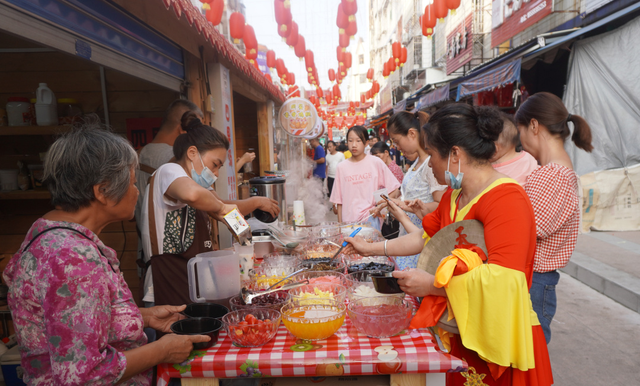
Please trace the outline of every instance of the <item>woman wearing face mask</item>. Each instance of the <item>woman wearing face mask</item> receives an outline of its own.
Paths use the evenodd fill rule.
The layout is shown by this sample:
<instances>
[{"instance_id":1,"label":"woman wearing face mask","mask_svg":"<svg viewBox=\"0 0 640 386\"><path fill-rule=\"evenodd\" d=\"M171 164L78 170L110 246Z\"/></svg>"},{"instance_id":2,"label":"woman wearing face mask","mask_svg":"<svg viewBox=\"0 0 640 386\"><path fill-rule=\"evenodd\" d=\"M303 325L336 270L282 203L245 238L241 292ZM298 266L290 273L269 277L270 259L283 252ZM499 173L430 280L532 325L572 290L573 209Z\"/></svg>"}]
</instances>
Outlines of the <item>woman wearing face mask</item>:
<instances>
[{"instance_id":1,"label":"woman wearing face mask","mask_svg":"<svg viewBox=\"0 0 640 386\"><path fill-rule=\"evenodd\" d=\"M429 121L429 115L423 112L418 112L414 114L407 112L399 112L390 117L387 125L391 138L405 154L416 154L417 158L412 158L412 163L402 182L401 196L393 201L407 212L409 219L416 227L420 227L422 218L436 208L447 186L438 184L428 163L429 156L425 150L423 138L420 132L420 128ZM419 254L407 256L399 256L396 260L399 269L416 268ZM399 237L408 234L407 228L401 224L400 228ZM378 210L386 206L386 202L380 205Z\"/></svg>"},{"instance_id":2,"label":"woman wearing face mask","mask_svg":"<svg viewBox=\"0 0 640 386\"><path fill-rule=\"evenodd\" d=\"M437 209L423 218L422 229L415 228L407 235L394 240L376 243L368 243L360 237L346 239L350 244L342 253L358 253L365 256L378 255L412 255L421 251L425 242L424 237L432 237L443 227L464 220L478 220L483 224L485 242L488 253L483 257L475 255L480 264L464 273L453 277L446 285L436 284L434 276L420 269L393 272L402 290L410 296L444 298L458 321L459 334L450 334L450 354L466 360L475 372L447 373L447 385L463 385L474 377L489 385L551 385L553 381L544 333L532 308L528 289L531 283L536 242L536 228L531 203L523 188L515 181L494 170L490 161L496 150L494 142L502 130L503 121L497 110L485 107L475 107L464 104L450 104L437 111L426 126L427 150L431 156L429 163L439 183L445 183L452 188L445 192ZM427 327L425 314L422 306L411 323L414 328ZM392 202L389 210L399 219L407 215ZM465 253L473 253L465 248Z\"/></svg>"},{"instance_id":3,"label":"woman wearing face mask","mask_svg":"<svg viewBox=\"0 0 640 386\"><path fill-rule=\"evenodd\" d=\"M332 203L337 204L338 216L338 221L348 223L363 220L369 216L369 211L375 207L374 192L385 187L391 193L397 190L400 186L396 178L382 160L376 157L365 154L366 130L363 126L353 126L347 133L348 144L352 157L338 164L332 193L330 199ZM378 219L374 219L371 224L379 230L380 226Z\"/></svg>"},{"instance_id":4,"label":"woman wearing face mask","mask_svg":"<svg viewBox=\"0 0 640 386\"><path fill-rule=\"evenodd\" d=\"M142 235L144 255L148 267L144 281L144 294L143 301L147 303L180 305L190 301L188 293L187 262L197 254L212 250L210 216L221 221L226 214L237 207L241 214L245 215L258 208L277 216L280 211L276 202L265 197L255 197L247 200L235 201L221 200L216 194L212 186L227 156L229 142L226 136L219 131L202 123L194 113L188 112L182 116L182 128L186 133L177 137L173 146L176 162L163 165L154 173L148 185L142 209Z\"/></svg>"}]
</instances>

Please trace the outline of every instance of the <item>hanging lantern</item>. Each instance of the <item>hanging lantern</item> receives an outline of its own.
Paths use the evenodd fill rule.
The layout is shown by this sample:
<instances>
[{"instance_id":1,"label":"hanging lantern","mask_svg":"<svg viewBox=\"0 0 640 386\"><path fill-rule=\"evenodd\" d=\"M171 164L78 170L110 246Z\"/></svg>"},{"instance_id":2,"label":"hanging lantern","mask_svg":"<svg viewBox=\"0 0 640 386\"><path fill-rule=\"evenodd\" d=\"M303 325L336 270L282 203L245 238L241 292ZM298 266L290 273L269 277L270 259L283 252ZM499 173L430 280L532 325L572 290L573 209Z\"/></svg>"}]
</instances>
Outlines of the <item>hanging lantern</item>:
<instances>
[{"instance_id":1,"label":"hanging lantern","mask_svg":"<svg viewBox=\"0 0 640 386\"><path fill-rule=\"evenodd\" d=\"M444 20L448 13L448 9L446 5L445 0L434 0L433 4L434 8L434 14L438 21L442 23Z\"/></svg>"},{"instance_id":2,"label":"hanging lantern","mask_svg":"<svg viewBox=\"0 0 640 386\"><path fill-rule=\"evenodd\" d=\"M343 34L339 35L339 46L345 48L346 48L349 46L350 38L347 34Z\"/></svg>"},{"instance_id":3,"label":"hanging lantern","mask_svg":"<svg viewBox=\"0 0 640 386\"><path fill-rule=\"evenodd\" d=\"M374 70L373 68L369 68L367 72L366 76L369 81L372 81L374 76Z\"/></svg>"},{"instance_id":4,"label":"hanging lantern","mask_svg":"<svg viewBox=\"0 0 640 386\"><path fill-rule=\"evenodd\" d=\"M402 47L402 49L400 57L400 65L401 67L406 63L408 56L407 48L406 47Z\"/></svg>"},{"instance_id":5,"label":"hanging lantern","mask_svg":"<svg viewBox=\"0 0 640 386\"><path fill-rule=\"evenodd\" d=\"M240 12L235 12L230 15L229 22L229 28L231 37L234 39L234 43L238 44L242 38L243 40L245 21L244 17Z\"/></svg>"},{"instance_id":6,"label":"hanging lantern","mask_svg":"<svg viewBox=\"0 0 640 386\"><path fill-rule=\"evenodd\" d=\"M276 64L276 56L274 51L272 50L268 50L266 54L266 61L267 67L272 68L274 68Z\"/></svg>"},{"instance_id":7,"label":"hanging lantern","mask_svg":"<svg viewBox=\"0 0 640 386\"><path fill-rule=\"evenodd\" d=\"M357 1L355 0L342 0L341 4L343 10L345 14L349 16L354 15L357 11Z\"/></svg>"},{"instance_id":8,"label":"hanging lantern","mask_svg":"<svg viewBox=\"0 0 640 386\"><path fill-rule=\"evenodd\" d=\"M344 64L345 60L345 53L346 53L342 47L338 46L337 49L337 60L339 63L340 64Z\"/></svg>"},{"instance_id":9,"label":"hanging lantern","mask_svg":"<svg viewBox=\"0 0 640 386\"><path fill-rule=\"evenodd\" d=\"M390 58L388 62L388 68L390 72L391 73L395 72L396 68L396 64L394 59L392 58Z\"/></svg>"},{"instance_id":10,"label":"hanging lantern","mask_svg":"<svg viewBox=\"0 0 640 386\"><path fill-rule=\"evenodd\" d=\"M322 89L320 88L316 88L316 94L317 94L319 98L323 98L323 94L324 94Z\"/></svg>"},{"instance_id":11,"label":"hanging lantern","mask_svg":"<svg viewBox=\"0 0 640 386\"><path fill-rule=\"evenodd\" d=\"M433 34L435 26L437 22L437 18L435 16L433 5L430 4L425 7L425 12L422 18L422 35L429 37Z\"/></svg>"},{"instance_id":12,"label":"hanging lantern","mask_svg":"<svg viewBox=\"0 0 640 386\"><path fill-rule=\"evenodd\" d=\"M448 9L451 10L451 15L455 15L456 11L457 7L458 9L461 3L461 0L445 0L445 3Z\"/></svg>"},{"instance_id":13,"label":"hanging lantern","mask_svg":"<svg viewBox=\"0 0 640 386\"><path fill-rule=\"evenodd\" d=\"M378 82L376 81L374 81L372 85L373 94L374 96L378 94L380 90L380 86Z\"/></svg>"},{"instance_id":14,"label":"hanging lantern","mask_svg":"<svg viewBox=\"0 0 640 386\"><path fill-rule=\"evenodd\" d=\"M339 85L335 84L333 87L333 91L332 93L335 99L339 98L340 92L340 90Z\"/></svg>"},{"instance_id":15,"label":"hanging lantern","mask_svg":"<svg viewBox=\"0 0 640 386\"><path fill-rule=\"evenodd\" d=\"M352 55L350 52L346 52L345 54L345 58L344 65L346 69L350 69L352 66Z\"/></svg>"},{"instance_id":16,"label":"hanging lantern","mask_svg":"<svg viewBox=\"0 0 640 386\"><path fill-rule=\"evenodd\" d=\"M329 104L333 99L333 94L329 89L325 94L325 99Z\"/></svg>"},{"instance_id":17,"label":"hanging lantern","mask_svg":"<svg viewBox=\"0 0 640 386\"><path fill-rule=\"evenodd\" d=\"M351 37L354 37L356 34L358 30L357 27L357 23L354 17L354 20L349 22L349 23L346 29L345 30L345 34Z\"/></svg>"},{"instance_id":18,"label":"hanging lantern","mask_svg":"<svg viewBox=\"0 0 640 386\"><path fill-rule=\"evenodd\" d=\"M257 58L258 43L255 34L253 27L249 24L245 24L244 29L243 37L243 41L245 46L246 55L250 57L252 61Z\"/></svg>"},{"instance_id":19,"label":"hanging lantern","mask_svg":"<svg viewBox=\"0 0 640 386\"><path fill-rule=\"evenodd\" d=\"M289 24L292 20L292 16L290 8L290 2L286 1L274 0L275 19L278 25Z\"/></svg>"},{"instance_id":20,"label":"hanging lantern","mask_svg":"<svg viewBox=\"0 0 640 386\"><path fill-rule=\"evenodd\" d=\"M365 97L367 100L372 98L372 92L373 91L369 90L365 92Z\"/></svg>"},{"instance_id":21,"label":"hanging lantern","mask_svg":"<svg viewBox=\"0 0 640 386\"><path fill-rule=\"evenodd\" d=\"M210 8L206 12L206 19L211 22L213 26L217 26L221 21L222 16L224 11L224 0L212 0L208 2Z\"/></svg>"},{"instance_id":22,"label":"hanging lantern","mask_svg":"<svg viewBox=\"0 0 640 386\"><path fill-rule=\"evenodd\" d=\"M401 54L401 44L398 42L394 42L392 45L392 55L394 59L395 63L399 63Z\"/></svg>"},{"instance_id":23,"label":"hanging lantern","mask_svg":"<svg viewBox=\"0 0 640 386\"><path fill-rule=\"evenodd\" d=\"M363 105L365 103L366 99L365 94L361 94L360 97L360 101Z\"/></svg>"},{"instance_id":24,"label":"hanging lantern","mask_svg":"<svg viewBox=\"0 0 640 386\"><path fill-rule=\"evenodd\" d=\"M295 46L295 54L301 61L304 57L306 52L306 46L304 37L301 35L299 35L297 44Z\"/></svg>"},{"instance_id":25,"label":"hanging lantern","mask_svg":"<svg viewBox=\"0 0 640 386\"><path fill-rule=\"evenodd\" d=\"M355 108L355 103L352 101L349 102L349 107L351 108Z\"/></svg>"},{"instance_id":26,"label":"hanging lantern","mask_svg":"<svg viewBox=\"0 0 640 386\"><path fill-rule=\"evenodd\" d=\"M313 51L309 50L306 50L305 57L305 65L308 72L310 72L313 70L314 64L314 56Z\"/></svg>"},{"instance_id":27,"label":"hanging lantern","mask_svg":"<svg viewBox=\"0 0 640 386\"><path fill-rule=\"evenodd\" d=\"M257 60L257 52L255 49L249 50L251 49L246 49L245 57L252 65L255 61L257 63L256 58Z\"/></svg>"},{"instance_id":28,"label":"hanging lantern","mask_svg":"<svg viewBox=\"0 0 640 386\"><path fill-rule=\"evenodd\" d=\"M348 15L344 13L342 4L339 4L337 14L336 24L339 29L341 29L345 30L348 26L349 21L348 16Z\"/></svg>"},{"instance_id":29,"label":"hanging lantern","mask_svg":"<svg viewBox=\"0 0 640 386\"><path fill-rule=\"evenodd\" d=\"M283 39L287 39L290 35L291 31L291 23L292 25L291 21L289 24L283 24L278 26L278 33Z\"/></svg>"},{"instance_id":30,"label":"hanging lantern","mask_svg":"<svg viewBox=\"0 0 640 386\"><path fill-rule=\"evenodd\" d=\"M339 65L338 70L340 71L338 71L340 75L340 82L346 75L346 69L344 65Z\"/></svg>"},{"instance_id":31,"label":"hanging lantern","mask_svg":"<svg viewBox=\"0 0 640 386\"><path fill-rule=\"evenodd\" d=\"M310 95L312 96L309 96L309 100L311 103L315 105L317 100L316 101L316 97L314 95Z\"/></svg>"},{"instance_id":32,"label":"hanging lantern","mask_svg":"<svg viewBox=\"0 0 640 386\"><path fill-rule=\"evenodd\" d=\"M383 71L382 73L384 78L386 79L389 75L390 73L388 61L383 63Z\"/></svg>"},{"instance_id":33,"label":"hanging lantern","mask_svg":"<svg viewBox=\"0 0 640 386\"><path fill-rule=\"evenodd\" d=\"M335 70L333 69L329 69L328 71L328 75L329 79L331 82L335 81L336 77L335 76Z\"/></svg>"},{"instance_id":34,"label":"hanging lantern","mask_svg":"<svg viewBox=\"0 0 640 386\"><path fill-rule=\"evenodd\" d=\"M287 83L291 85L294 85L295 83L295 74L291 72L287 74Z\"/></svg>"},{"instance_id":35,"label":"hanging lantern","mask_svg":"<svg viewBox=\"0 0 640 386\"><path fill-rule=\"evenodd\" d=\"M297 23L295 21L291 22L291 30L289 35L286 40L286 44L293 48L294 47L295 47L299 40L298 27Z\"/></svg>"},{"instance_id":36,"label":"hanging lantern","mask_svg":"<svg viewBox=\"0 0 640 386\"><path fill-rule=\"evenodd\" d=\"M286 72L286 68L284 62L282 58L278 58L276 61L276 68L279 79L280 77L281 79Z\"/></svg>"}]
</instances>

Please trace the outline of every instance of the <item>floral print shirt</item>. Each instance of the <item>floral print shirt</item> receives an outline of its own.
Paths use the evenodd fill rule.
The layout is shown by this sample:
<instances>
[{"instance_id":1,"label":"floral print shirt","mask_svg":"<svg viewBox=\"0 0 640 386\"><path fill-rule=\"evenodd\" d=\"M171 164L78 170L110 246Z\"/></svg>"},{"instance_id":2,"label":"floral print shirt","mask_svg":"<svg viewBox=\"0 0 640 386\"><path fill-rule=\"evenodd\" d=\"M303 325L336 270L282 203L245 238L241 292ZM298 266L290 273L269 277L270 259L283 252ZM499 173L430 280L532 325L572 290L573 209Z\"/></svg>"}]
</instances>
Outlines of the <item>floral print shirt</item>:
<instances>
[{"instance_id":1,"label":"floral print shirt","mask_svg":"<svg viewBox=\"0 0 640 386\"><path fill-rule=\"evenodd\" d=\"M23 380L30 385L111 385L117 383L123 375L127 365L124 351L143 346L147 341L143 328L143 319L119 268L119 262L114 250L105 246L93 232L79 224L38 219L31 227L20 249L11 259L4 272L4 278L9 287L8 303L11 310L21 354L21 364L25 371ZM151 385L151 369L126 380L123 385ZM39 236L23 254L22 251L37 234L51 227L62 227L73 228L85 236L68 229L53 229Z\"/></svg>"}]
</instances>

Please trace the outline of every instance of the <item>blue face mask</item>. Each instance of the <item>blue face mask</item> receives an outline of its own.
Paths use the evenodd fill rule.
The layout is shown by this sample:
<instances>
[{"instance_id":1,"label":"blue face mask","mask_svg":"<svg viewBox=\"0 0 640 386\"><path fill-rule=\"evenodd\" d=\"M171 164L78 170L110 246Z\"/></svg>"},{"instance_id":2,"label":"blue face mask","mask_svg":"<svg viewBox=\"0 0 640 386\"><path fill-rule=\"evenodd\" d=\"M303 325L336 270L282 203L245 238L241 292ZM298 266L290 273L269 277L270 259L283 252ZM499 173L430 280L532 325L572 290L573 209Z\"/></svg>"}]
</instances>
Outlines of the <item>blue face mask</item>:
<instances>
[{"instance_id":1,"label":"blue face mask","mask_svg":"<svg viewBox=\"0 0 640 386\"><path fill-rule=\"evenodd\" d=\"M464 173L460 172L460 162L459 165L459 169L458 174L455 178L453 175L448 169L449 169L450 161L450 154L449 154L447 171L446 169L445 174L445 181L447 185L448 185L453 189L460 189L464 174Z\"/></svg>"},{"instance_id":2,"label":"blue face mask","mask_svg":"<svg viewBox=\"0 0 640 386\"><path fill-rule=\"evenodd\" d=\"M191 175L193 180L201 186L205 188L210 188L217 179L217 177L209 168L205 166L199 153L198 154L200 159L203 167L203 170L201 174L198 174L195 170L192 162Z\"/></svg>"}]
</instances>

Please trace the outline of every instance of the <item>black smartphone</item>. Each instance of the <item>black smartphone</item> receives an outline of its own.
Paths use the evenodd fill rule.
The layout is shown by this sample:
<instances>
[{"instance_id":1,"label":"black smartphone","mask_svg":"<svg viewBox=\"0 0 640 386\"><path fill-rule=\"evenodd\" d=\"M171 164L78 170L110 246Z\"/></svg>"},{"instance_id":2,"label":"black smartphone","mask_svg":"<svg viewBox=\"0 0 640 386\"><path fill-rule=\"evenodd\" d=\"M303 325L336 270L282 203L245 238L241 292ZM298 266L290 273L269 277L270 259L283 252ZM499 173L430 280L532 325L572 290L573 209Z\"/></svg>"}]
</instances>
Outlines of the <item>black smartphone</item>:
<instances>
[{"instance_id":1,"label":"black smartphone","mask_svg":"<svg viewBox=\"0 0 640 386\"><path fill-rule=\"evenodd\" d=\"M387 201L388 204L389 200L389 199L386 195L382 194L381 193L381 198L382 198L386 201Z\"/></svg>"}]
</instances>

